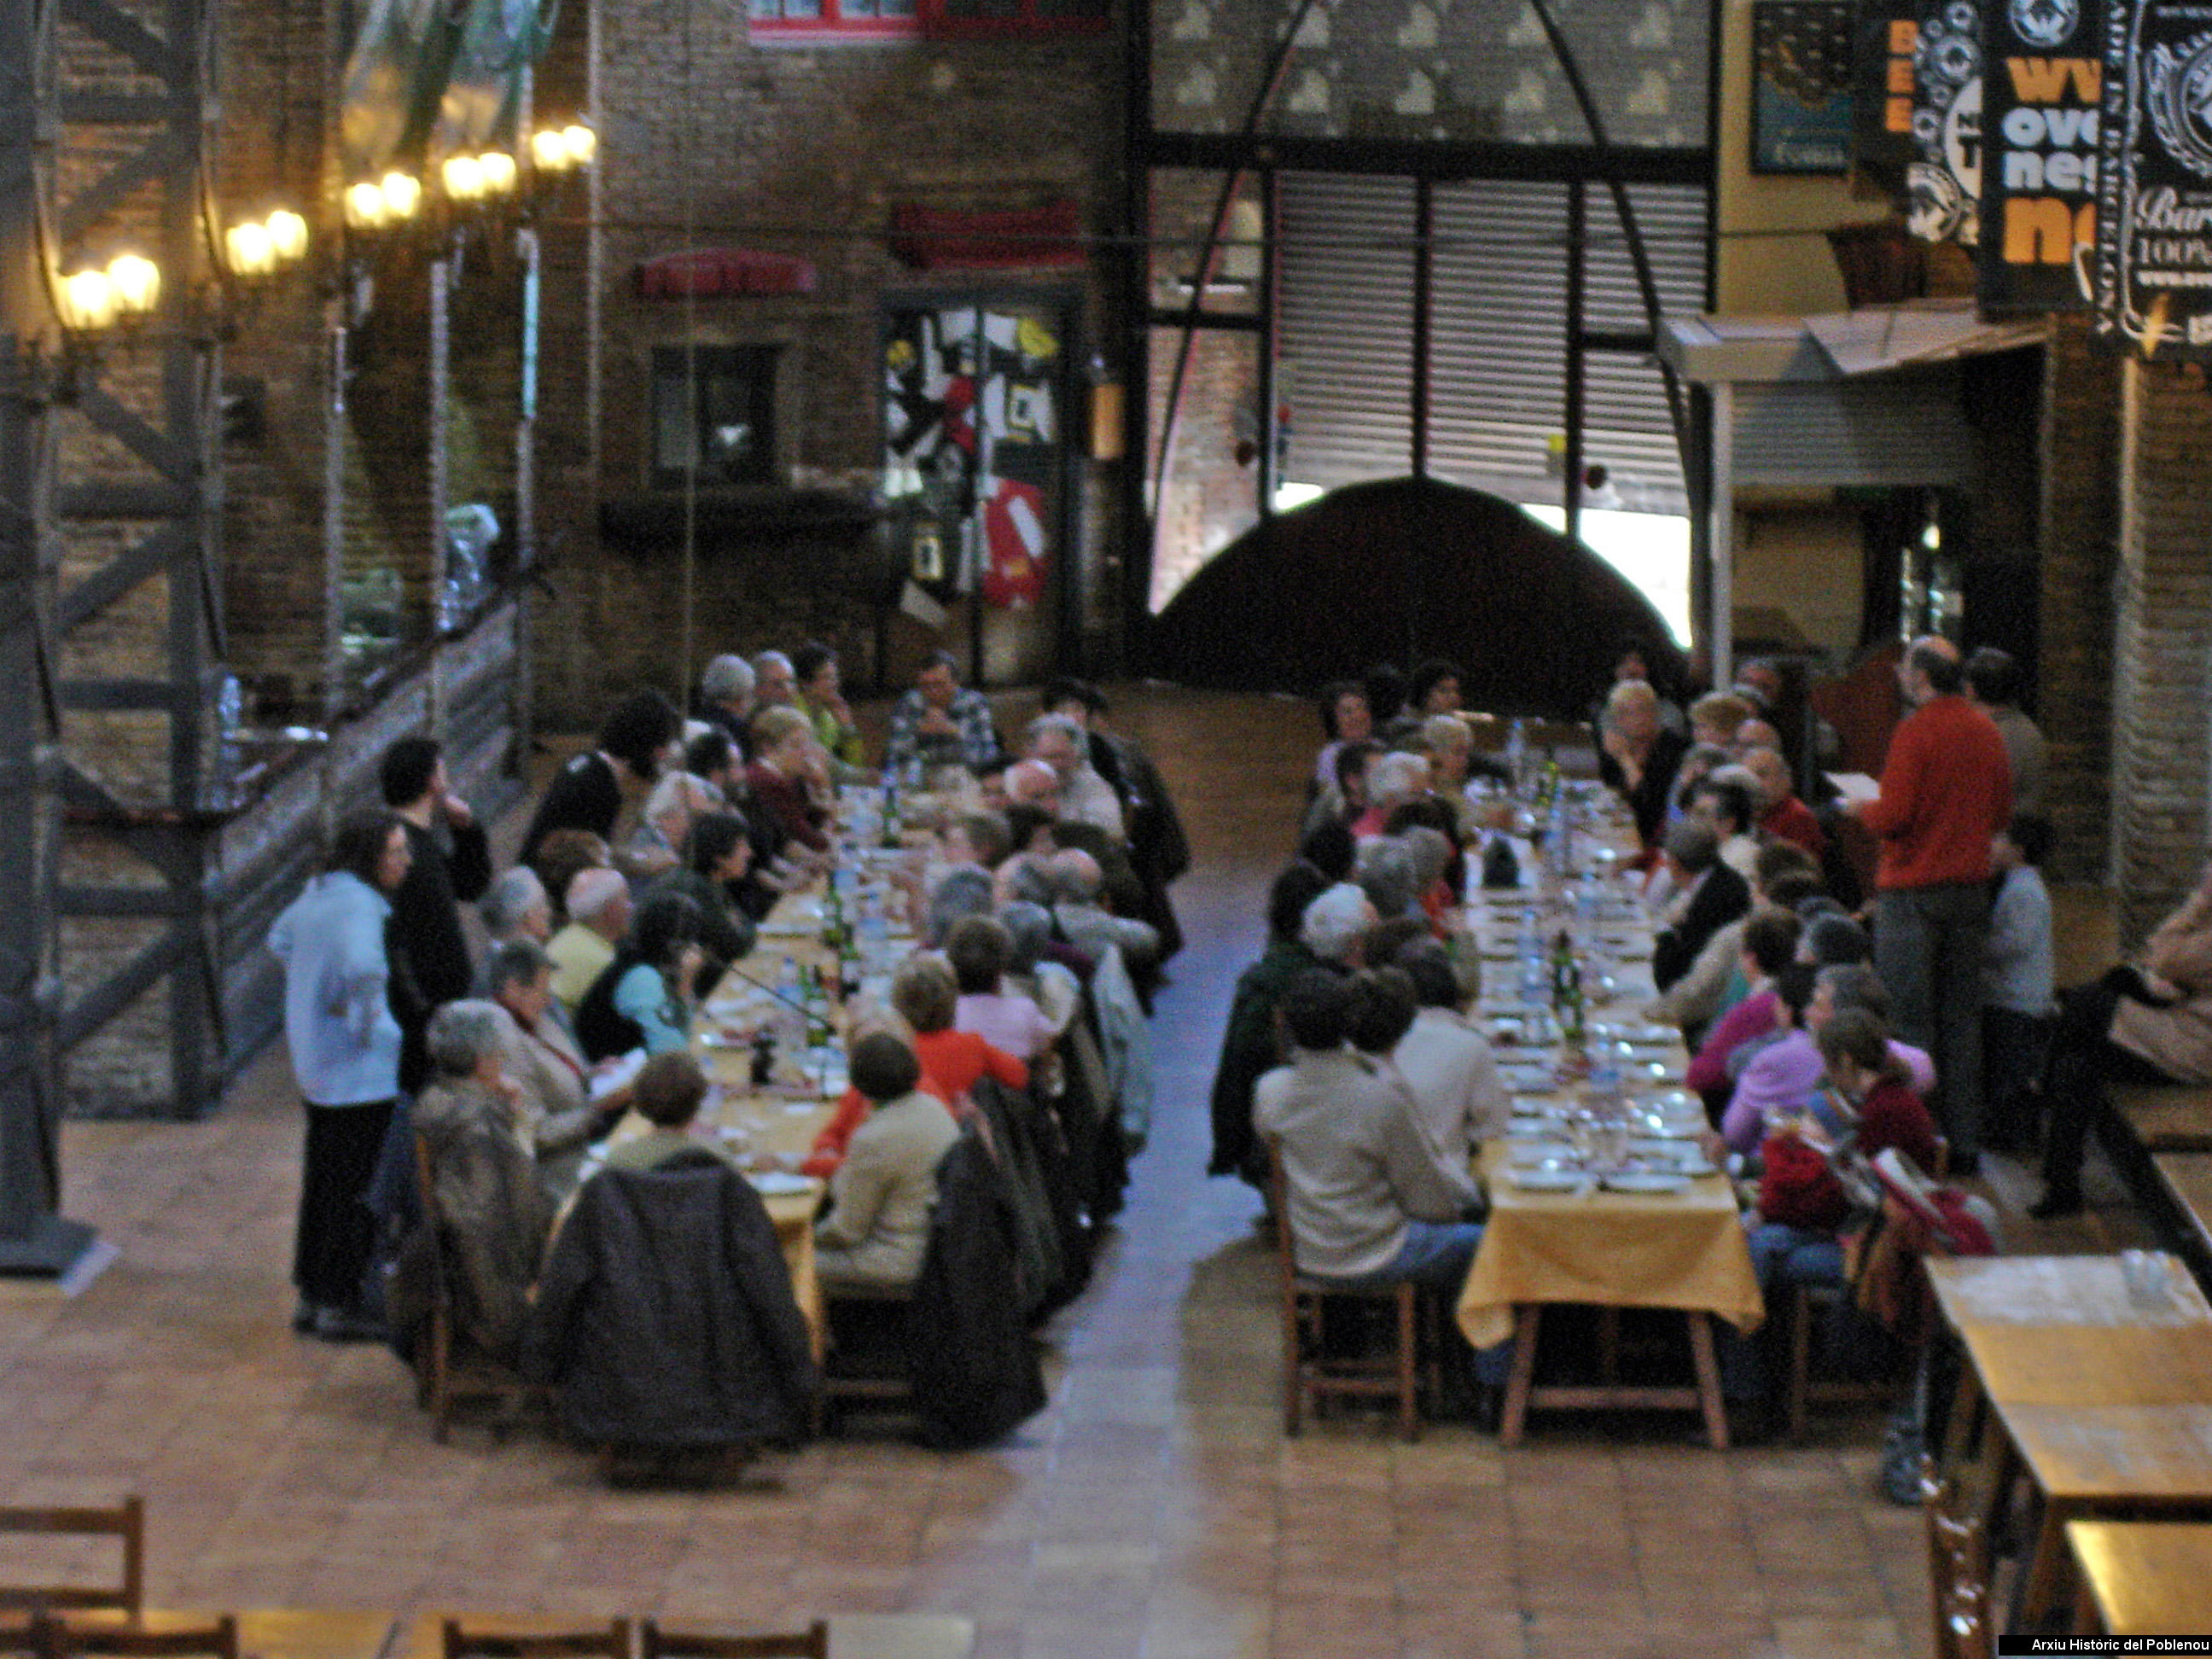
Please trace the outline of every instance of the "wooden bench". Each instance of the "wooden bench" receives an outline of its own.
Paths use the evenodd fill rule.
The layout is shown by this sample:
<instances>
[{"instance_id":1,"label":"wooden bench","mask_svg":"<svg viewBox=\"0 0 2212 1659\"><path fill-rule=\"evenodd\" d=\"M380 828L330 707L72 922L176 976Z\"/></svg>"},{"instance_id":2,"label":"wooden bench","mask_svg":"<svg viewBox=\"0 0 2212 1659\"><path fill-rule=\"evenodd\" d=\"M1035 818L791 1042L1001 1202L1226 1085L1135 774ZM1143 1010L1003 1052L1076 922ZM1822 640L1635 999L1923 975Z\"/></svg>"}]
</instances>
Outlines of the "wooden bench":
<instances>
[{"instance_id":1,"label":"wooden bench","mask_svg":"<svg viewBox=\"0 0 2212 1659\"><path fill-rule=\"evenodd\" d=\"M2212 1085L2115 1084L2107 1088L2112 1110L2125 1125L2137 1144L2149 1153L2212 1152Z\"/></svg>"}]
</instances>

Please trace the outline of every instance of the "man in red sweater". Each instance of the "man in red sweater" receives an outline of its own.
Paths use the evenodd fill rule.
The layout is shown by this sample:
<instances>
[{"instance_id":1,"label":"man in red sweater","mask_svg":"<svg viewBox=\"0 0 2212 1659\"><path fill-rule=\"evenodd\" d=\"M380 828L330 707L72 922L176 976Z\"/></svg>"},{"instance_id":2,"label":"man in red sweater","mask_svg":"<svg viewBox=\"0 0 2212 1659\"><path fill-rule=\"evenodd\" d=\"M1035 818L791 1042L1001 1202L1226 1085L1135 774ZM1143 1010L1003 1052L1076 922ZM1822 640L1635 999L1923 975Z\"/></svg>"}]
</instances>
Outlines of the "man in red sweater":
<instances>
[{"instance_id":1,"label":"man in red sweater","mask_svg":"<svg viewBox=\"0 0 2212 1659\"><path fill-rule=\"evenodd\" d=\"M2009 763L2001 735L1990 718L1960 694L1964 679L1956 647L1938 637L1915 641L1899 667L1899 686L1913 709L1892 736L1878 797L1853 809L1881 842L1874 963L1893 1000L1897 1034L1903 1042L1929 1050L1936 1064L1938 1115L1951 1146L1954 1173L1971 1173L1978 1160L1980 1109L1979 986L1988 916L1990 840L2008 823L2013 804Z\"/></svg>"}]
</instances>

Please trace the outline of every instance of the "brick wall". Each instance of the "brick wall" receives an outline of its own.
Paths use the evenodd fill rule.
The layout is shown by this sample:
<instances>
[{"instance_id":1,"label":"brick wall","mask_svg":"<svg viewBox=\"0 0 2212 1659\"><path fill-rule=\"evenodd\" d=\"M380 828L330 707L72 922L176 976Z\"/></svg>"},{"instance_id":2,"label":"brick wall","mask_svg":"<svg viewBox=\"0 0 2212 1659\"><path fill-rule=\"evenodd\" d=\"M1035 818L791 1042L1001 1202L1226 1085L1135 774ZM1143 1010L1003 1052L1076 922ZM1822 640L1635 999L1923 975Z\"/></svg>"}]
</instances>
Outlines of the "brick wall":
<instances>
[{"instance_id":1,"label":"brick wall","mask_svg":"<svg viewBox=\"0 0 2212 1659\"><path fill-rule=\"evenodd\" d=\"M683 578L680 546L618 550L600 545L598 500L649 495L649 366L652 347L684 339L686 306L635 297L637 264L689 245L766 249L805 256L819 273L817 291L801 297L703 299L695 311L702 341L780 345L785 353L779 460L850 489L872 486L880 471L880 314L885 298L964 285L1079 295L1080 362L1115 324L1095 268L1033 274L909 271L883 245L896 204L989 210L1075 198L1086 231L1110 231L1119 200L1119 49L1110 34L1077 41L910 41L807 48L755 46L742 7L686 7L678 0L605 0L563 14L591 49L580 67L573 40L557 40L544 77L548 99L587 90L600 117L598 249L580 234L548 253L572 279L557 301L549 294L546 376L598 400L597 424L549 409L544 434L549 469L562 472L540 502L550 593L533 608L537 698L548 726L586 726L617 692L644 681L677 688ZM875 556L846 531L814 530L730 540L702 554L693 570L694 671L714 651L794 646L811 633L840 647L849 678L865 678L872 659L878 612L831 573ZM987 633L988 672L1000 680L1041 675L1054 665L1054 606L990 615ZM1086 599L1114 527L1095 465L1085 462L1080 550ZM588 295L599 307L596 377L552 331L554 311L588 330ZM919 645L897 625L894 665ZM1070 438L1084 441L1083 410L1065 410Z\"/></svg>"},{"instance_id":2,"label":"brick wall","mask_svg":"<svg viewBox=\"0 0 2212 1659\"><path fill-rule=\"evenodd\" d=\"M2112 711L2115 589L2118 561L2119 362L2090 348L2086 319L2062 316L2055 320L2045 358L2040 475L2039 668L2036 712L2049 744L2047 800L2057 833L2050 872L2059 879L2102 882L2112 875Z\"/></svg>"},{"instance_id":3,"label":"brick wall","mask_svg":"<svg viewBox=\"0 0 2212 1659\"><path fill-rule=\"evenodd\" d=\"M2212 546L2204 528L2212 520L2212 478L2203 464L2212 447L2212 404L2202 367L2129 362L2123 368L2119 490L2119 585L2114 656L2113 765L2115 873L2122 893L2124 930L2131 939L2157 921L2192 883L2203 861L2208 818L2208 709L2212 709Z\"/></svg>"}]
</instances>

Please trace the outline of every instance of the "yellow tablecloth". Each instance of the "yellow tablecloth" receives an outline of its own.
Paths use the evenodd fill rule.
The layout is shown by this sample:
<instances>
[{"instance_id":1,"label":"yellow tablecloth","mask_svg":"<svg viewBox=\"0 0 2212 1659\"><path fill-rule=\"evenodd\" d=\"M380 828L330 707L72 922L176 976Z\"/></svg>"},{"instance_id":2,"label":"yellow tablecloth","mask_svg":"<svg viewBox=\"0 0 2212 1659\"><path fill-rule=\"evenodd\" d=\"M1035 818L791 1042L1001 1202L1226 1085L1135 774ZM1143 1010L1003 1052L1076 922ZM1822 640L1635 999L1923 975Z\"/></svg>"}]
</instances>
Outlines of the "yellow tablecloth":
<instances>
[{"instance_id":1,"label":"yellow tablecloth","mask_svg":"<svg viewBox=\"0 0 2212 1659\"><path fill-rule=\"evenodd\" d=\"M1723 1176L1699 1177L1680 1194L1653 1196L1595 1191L1547 1194L1522 1191L1504 1177L1509 1151L1494 1142L1481 1152L1481 1169L1491 1201L1484 1237L1459 1302L1457 1321L1471 1345L1491 1346L1511 1336L1516 1304L1559 1303L1705 1310L1749 1333L1763 1321L1764 1309L1734 1195Z\"/></svg>"}]
</instances>

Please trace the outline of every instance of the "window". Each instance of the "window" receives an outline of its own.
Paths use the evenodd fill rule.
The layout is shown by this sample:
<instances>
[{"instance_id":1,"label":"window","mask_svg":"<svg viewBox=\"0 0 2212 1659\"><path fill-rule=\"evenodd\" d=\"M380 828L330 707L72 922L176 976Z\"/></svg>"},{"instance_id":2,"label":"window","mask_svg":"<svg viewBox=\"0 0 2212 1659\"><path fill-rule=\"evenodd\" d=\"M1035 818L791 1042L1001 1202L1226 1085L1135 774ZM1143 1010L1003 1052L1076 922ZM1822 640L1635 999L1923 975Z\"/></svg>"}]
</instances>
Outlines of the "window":
<instances>
[{"instance_id":1,"label":"window","mask_svg":"<svg viewBox=\"0 0 2212 1659\"><path fill-rule=\"evenodd\" d=\"M752 33L757 42L817 45L826 40L862 40L888 38L1032 37L1099 33L1108 25L1108 0L749 0Z\"/></svg>"},{"instance_id":2,"label":"window","mask_svg":"<svg viewBox=\"0 0 2212 1659\"><path fill-rule=\"evenodd\" d=\"M775 392L776 348L770 346L701 346L654 347L652 360L653 443L653 483L657 489L679 489L694 466L702 488L772 483L775 475Z\"/></svg>"}]
</instances>

